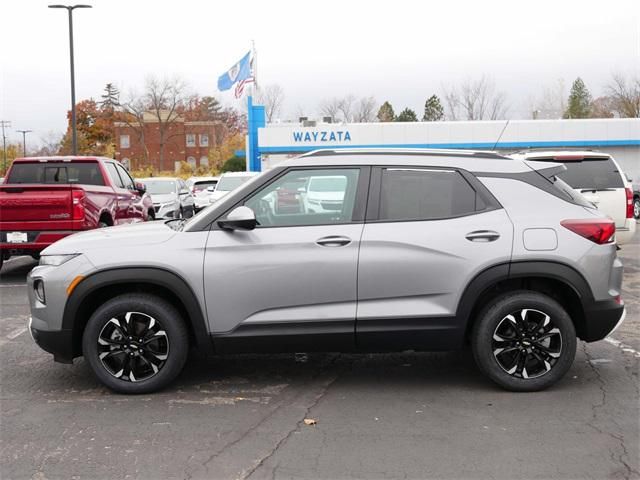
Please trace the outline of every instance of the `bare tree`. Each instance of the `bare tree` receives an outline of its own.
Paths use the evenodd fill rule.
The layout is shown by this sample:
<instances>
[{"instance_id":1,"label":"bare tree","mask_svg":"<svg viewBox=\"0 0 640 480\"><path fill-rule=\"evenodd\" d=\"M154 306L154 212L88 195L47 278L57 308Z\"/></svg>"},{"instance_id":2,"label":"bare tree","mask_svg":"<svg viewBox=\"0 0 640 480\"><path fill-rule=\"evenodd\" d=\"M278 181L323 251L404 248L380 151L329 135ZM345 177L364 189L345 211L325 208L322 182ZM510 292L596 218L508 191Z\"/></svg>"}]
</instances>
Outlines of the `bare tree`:
<instances>
[{"instance_id":1,"label":"bare tree","mask_svg":"<svg viewBox=\"0 0 640 480\"><path fill-rule=\"evenodd\" d=\"M277 84L272 84L259 87L256 97L258 102L265 106L266 121L270 123L280 115L285 97L283 88Z\"/></svg>"},{"instance_id":2,"label":"bare tree","mask_svg":"<svg viewBox=\"0 0 640 480\"><path fill-rule=\"evenodd\" d=\"M144 116L147 106L144 99L134 91L130 91L127 100L121 104L122 114L119 116L121 121L127 125L135 134L139 145L142 145L145 166L149 161L149 153L145 139Z\"/></svg>"},{"instance_id":3,"label":"bare tree","mask_svg":"<svg viewBox=\"0 0 640 480\"><path fill-rule=\"evenodd\" d=\"M640 118L640 76L632 77L628 79L618 72L612 76L612 81L607 87L607 93L611 100L611 107L620 117L627 118Z\"/></svg>"},{"instance_id":4,"label":"bare tree","mask_svg":"<svg viewBox=\"0 0 640 480\"><path fill-rule=\"evenodd\" d=\"M558 79L553 83L543 88L539 97L530 101L529 107L533 119L557 119L561 118L566 110L566 102L567 94L563 79Z\"/></svg>"},{"instance_id":5,"label":"bare tree","mask_svg":"<svg viewBox=\"0 0 640 480\"><path fill-rule=\"evenodd\" d=\"M354 103L356 102L356 98L353 94L349 94L341 99L339 103L339 110L342 115L343 122L353 122L353 115Z\"/></svg>"},{"instance_id":6,"label":"bare tree","mask_svg":"<svg viewBox=\"0 0 640 480\"><path fill-rule=\"evenodd\" d=\"M51 156L58 155L62 145L63 135L60 134L53 131L49 131L46 135L39 137L39 147L31 151L28 155L37 156Z\"/></svg>"},{"instance_id":7,"label":"bare tree","mask_svg":"<svg viewBox=\"0 0 640 480\"><path fill-rule=\"evenodd\" d=\"M184 105L186 100L186 85L183 80L176 78L168 79L170 78L158 79L154 77L149 77L146 81L144 99L149 111L154 117L154 121L158 121L159 143L159 169L164 171L164 151L168 138L170 127L180 118L179 111Z\"/></svg>"},{"instance_id":8,"label":"bare tree","mask_svg":"<svg viewBox=\"0 0 640 480\"><path fill-rule=\"evenodd\" d=\"M372 95L368 97L363 97L359 100L357 102L354 108L353 121L358 122L371 122L375 121L376 117L376 108L377 104L375 99Z\"/></svg>"},{"instance_id":9,"label":"bare tree","mask_svg":"<svg viewBox=\"0 0 640 480\"><path fill-rule=\"evenodd\" d=\"M474 81L469 79L461 83L459 87L455 86L449 89L445 89L444 96L448 111L448 115L450 119L455 120L459 118L463 118L467 120L484 120L488 119L493 120L502 119L506 117L508 108L506 102L506 96L504 92L497 92L493 80L483 75L480 79Z\"/></svg>"},{"instance_id":10,"label":"bare tree","mask_svg":"<svg viewBox=\"0 0 640 480\"><path fill-rule=\"evenodd\" d=\"M323 117L324 116L330 117L335 120L340 112L341 99L334 97L330 99L326 99L322 101L319 107L319 111Z\"/></svg>"}]
</instances>

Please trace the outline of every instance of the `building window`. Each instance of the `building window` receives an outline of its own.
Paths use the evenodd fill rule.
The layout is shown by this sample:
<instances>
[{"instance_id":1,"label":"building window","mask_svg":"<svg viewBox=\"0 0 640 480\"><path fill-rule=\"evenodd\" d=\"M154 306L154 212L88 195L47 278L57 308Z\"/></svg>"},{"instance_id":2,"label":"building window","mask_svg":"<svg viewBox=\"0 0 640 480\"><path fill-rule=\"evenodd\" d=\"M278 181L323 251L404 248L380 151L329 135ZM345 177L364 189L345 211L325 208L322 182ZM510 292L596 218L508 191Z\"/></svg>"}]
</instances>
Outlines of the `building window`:
<instances>
[{"instance_id":1,"label":"building window","mask_svg":"<svg viewBox=\"0 0 640 480\"><path fill-rule=\"evenodd\" d=\"M130 148L130 136L128 135L120 135L120 147L123 148Z\"/></svg>"},{"instance_id":2,"label":"building window","mask_svg":"<svg viewBox=\"0 0 640 480\"><path fill-rule=\"evenodd\" d=\"M196 138L195 134L186 134L186 146L189 147L195 147L196 145Z\"/></svg>"},{"instance_id":3,"label":"building window","mask_svg":"<svg viewBox=\"0 0 640 480\"><path fill-rule=\"evenodd\" d=\"M209 145L209 138L208 134L200 134L199 137L199 145L202 147L208 147Z\"/></svg>"},{"instance_id":4,"label":"building window","mask_svg":"<svg viewBox=\"0 0 640 480\"><path fill-rule=\"evenodd\" d=\"M208 157L206 156L202 156L200 159L200 166L207 167L208 167Z\"/></svg>"},{"instance_id":5,"label":"building window","mask_svg":"<svg viewBox=\"0 0 640 480\"><path fill-rule=\"evenodd\" d=\"M187 162L194 170L196 167L196 158L191 156L187 158Z\"/></svg>"}]
</instances>

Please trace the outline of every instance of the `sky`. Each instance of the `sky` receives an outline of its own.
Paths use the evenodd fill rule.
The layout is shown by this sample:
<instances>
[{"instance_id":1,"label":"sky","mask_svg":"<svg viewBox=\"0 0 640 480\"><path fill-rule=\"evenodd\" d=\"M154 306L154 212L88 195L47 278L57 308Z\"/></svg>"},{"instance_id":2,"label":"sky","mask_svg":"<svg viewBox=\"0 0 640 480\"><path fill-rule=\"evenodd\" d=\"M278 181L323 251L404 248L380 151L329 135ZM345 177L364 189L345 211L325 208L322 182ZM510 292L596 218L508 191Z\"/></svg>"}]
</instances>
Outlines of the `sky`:
<instances>
[{"instance_id":1,"label":"sky","mask_svg":"<svg viewBox=\"0 0 640 480\"><path fill-rule=\"evenodd\" d=\"M94 8L74 11L76 99L99 98L107 81L117 84L123 94L141 89L147 76L179 76L187 82L192 93L217 96L226 105L240 106L232 92L217 92L217 79L247 52L255 41L258 64L258 79L261 84L279 84L286 93L282 119L294 118L300 110L313 117L323 99L347 95L372 96L380 103L389 99L397 113L407 106L421 114L425 99L463 81L488 75L507 96L510 118L530 118L531 99L541 96L544 89L562 79L567 89L577 76L581 76L594 96L602 94L613 73L640 75L640 0L594 1L590 0L482 1L366 1L332 0L310 1L82 0ZM0 93L0 119L12 121L6 139L12 143L21 139L16 129L31 129L30 143L64 131L70 99L67 11L46 8L52 1L30 0L1 0Z\"/></svg>"}]
</instances>

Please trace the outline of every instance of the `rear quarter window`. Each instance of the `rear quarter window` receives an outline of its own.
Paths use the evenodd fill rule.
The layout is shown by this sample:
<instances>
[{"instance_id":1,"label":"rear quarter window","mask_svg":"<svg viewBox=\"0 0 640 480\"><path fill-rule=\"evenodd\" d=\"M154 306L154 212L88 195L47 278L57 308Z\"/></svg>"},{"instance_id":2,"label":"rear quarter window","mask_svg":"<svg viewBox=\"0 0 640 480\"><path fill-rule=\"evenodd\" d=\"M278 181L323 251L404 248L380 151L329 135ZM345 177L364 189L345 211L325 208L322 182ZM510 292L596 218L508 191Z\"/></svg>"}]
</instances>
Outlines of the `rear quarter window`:
<instances>
[{"instance_id":1,"label":"rear quarter window","mask_svg":"<svg viewBox=\"0 0 640 480\"><path fill-rule=\"evenodd\" d=\"M69 184L92 185L104 186L104 180L101 172L98 163L94 162L72 163L50 162L41 162L37 163L16 163L13 165L8 178L4 183L11 184L23 184L27 183L36 184Z\"/></svg>"}]
</instances>

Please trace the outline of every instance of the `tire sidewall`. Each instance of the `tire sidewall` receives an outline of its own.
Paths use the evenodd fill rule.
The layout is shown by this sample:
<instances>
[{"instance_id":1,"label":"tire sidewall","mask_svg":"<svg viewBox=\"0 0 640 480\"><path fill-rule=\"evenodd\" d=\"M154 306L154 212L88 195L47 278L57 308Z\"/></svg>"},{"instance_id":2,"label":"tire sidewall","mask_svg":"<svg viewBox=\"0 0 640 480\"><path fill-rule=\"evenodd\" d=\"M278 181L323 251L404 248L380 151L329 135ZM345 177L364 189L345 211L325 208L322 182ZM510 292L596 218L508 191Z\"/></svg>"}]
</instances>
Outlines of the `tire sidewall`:
<instances>
[{"instance_id":1,"label":"tire sidewall","mask_svg":"<svg viewBox=\"0 0 640 480\"><path fill-rule=\"evenodd\" d=\"M640 214L637 215L635 214L636 210L640 211L640 198L635 198L634 201L633 205L634 209L634 216L636 220L639 220L640 218Z\"/></svg>"},{"instance_id":2,"label":"tire sidewall","mask_svg":"<svg viewBox=\"0 0 640 480\"><path fill-rule=\"evenodd\" d=\"M83 354L91 369L98 379L109 388L119 393L130 394L149 393L163 388L173 381L181 371L186 361L188 350L188 333L183 321L178 312L172 305L158 297L142 294L126 294L107 301L96 310L89 320L83 334ZM118 379L112 376L104 367L98 356L97 340L100 332L106 323L113 317L130 311L134 311L148 314L161 324L162 328L166 331L169 342L169 352L167 360L159 372L149 379L138 382L132 382Z\"/></svg>"},{"instance_id":3,"label":"tire sidewall","mask_svg":"<svg viewBox=\"0 0 640 480\"><path fill-rule=\"evenodd\" d=\"M472 336L472 342L474 358L481 371L497 384L506 389L513 391L537 391L547 388L555 383L563 377L569 369L574 361L577 342L575 328L571 319L562 306L555 300L547 296L536 292L526 291L517 291L498 298L485 307L478 317ZM521 379L513 376L504 371L493 355L492 344L493 333L501 320L510 313L526 308L538 310L548 314L555 326L560 329L562 337L562 351L560 357L550 371L540 377L527 379Z\"/></svg>"}]
</instances>

